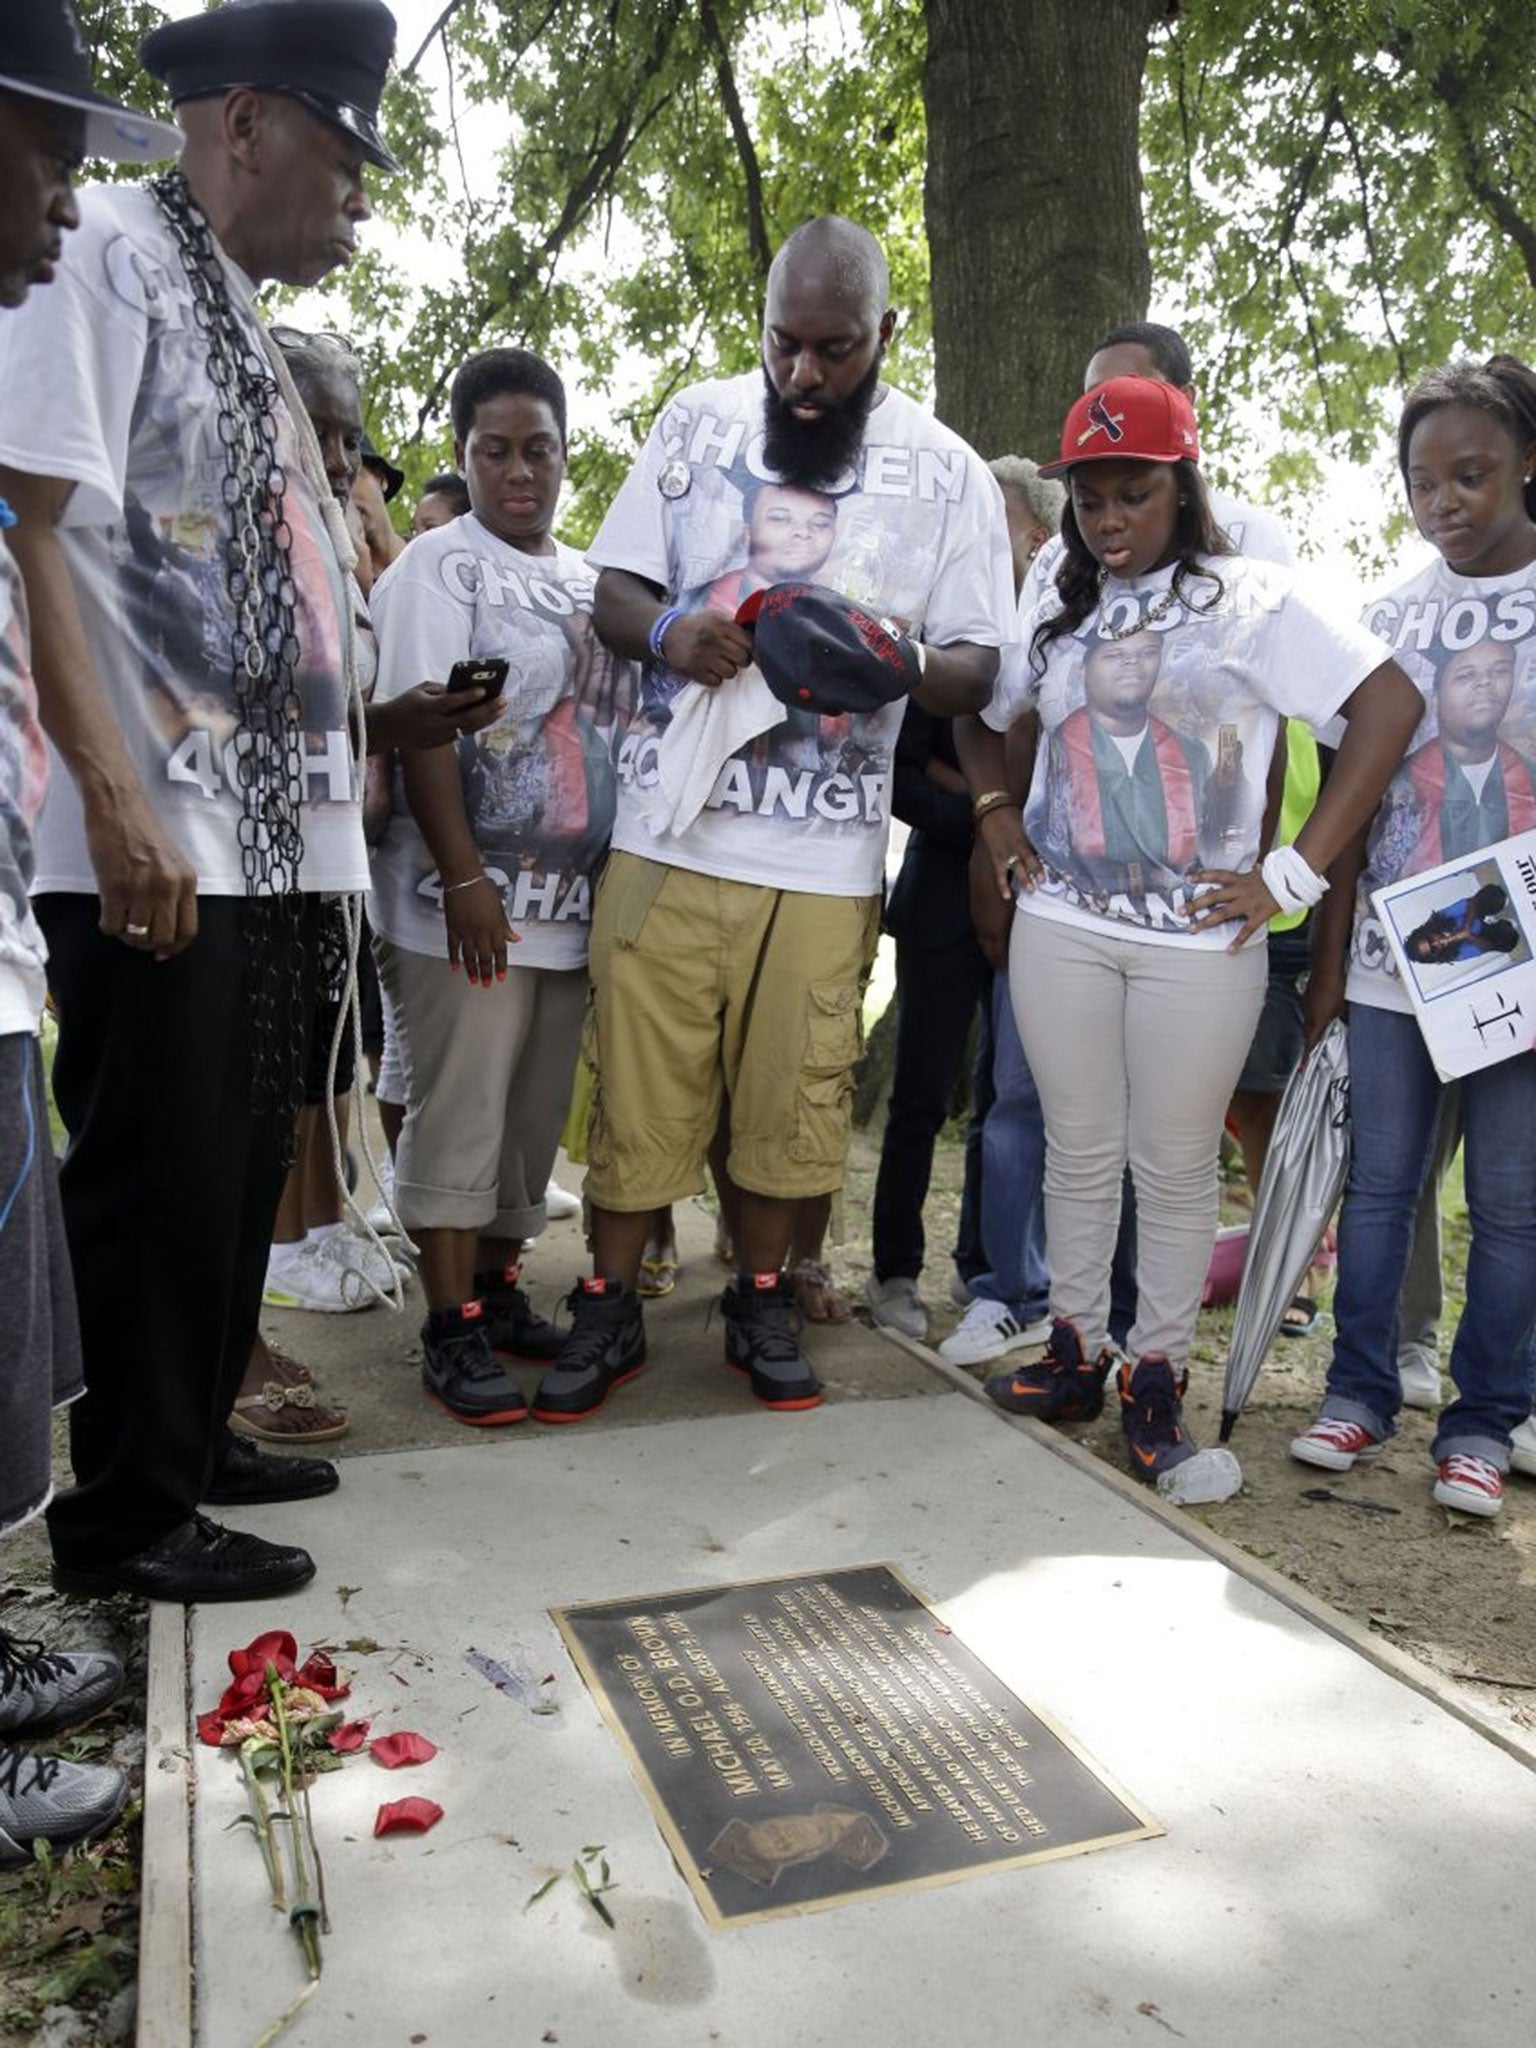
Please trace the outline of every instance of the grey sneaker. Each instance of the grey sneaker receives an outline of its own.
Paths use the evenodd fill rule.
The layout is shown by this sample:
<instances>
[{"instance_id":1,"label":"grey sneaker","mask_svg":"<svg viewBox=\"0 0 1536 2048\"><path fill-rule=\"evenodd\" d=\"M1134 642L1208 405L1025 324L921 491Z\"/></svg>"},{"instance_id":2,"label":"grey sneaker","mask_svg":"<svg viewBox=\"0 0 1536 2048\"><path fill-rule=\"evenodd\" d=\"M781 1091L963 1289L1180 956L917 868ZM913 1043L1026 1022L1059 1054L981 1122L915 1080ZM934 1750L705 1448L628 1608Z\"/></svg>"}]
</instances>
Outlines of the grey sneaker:
<instances>
[{"instance_id":1,"label":"grey sneaker","mask_svg":"<svg viewBox=\"0 0 1536 2048\"><path fill-rule=\"evenodd\" d=\"M1397 1359L1402 1399L1405 1406L1433 1412L1438 1411L1442 1404L1441 1382L1437 1356L1434 1349L1417 1344L1402 1346Z\"/></svg>"},{"instance_id":2,"label":"grey sneaker","mask_svg":"<svg viewBox=\"0 0 1536 2048\"><path fill-rule=\"evenodd\" d=\"M739 1274L734 1285L726 1287L720 1301L725 1321L725 1363L732 1370L749 1379L754 1396L767 1408L777 1411L804 1411L820 1405L823 1387L798 1342L802 1319L795 1303L792 1286L785 1274Z\"/></svg>"},{"instance_id":3,"label":"grey sneaker","mask_svg":"<svg viewBox=\"0 0 1536 2048\"><path fill-rule=\"evenodd\" d=\"M873 1322L878 1326L891 1328L920 1343L928 1338L929 1314L919 1292L916 1280L908 1275L882 1280L872 1273L866 1285L866 1295Z\"/></svg>"},{"instance_id":4,"label":"grey sneaker","mask_svg":"<svg viewBox=\"0 0 1536 2048\"><path fill-rule=\"evenodd\" d=\"M492 1350L486 1331L483 1304L477 1299L456 1308L432 1311L422 1329L422 1381L425 1392L453 1417L472 1426L500 1426L525 1420L529 1411L522 1392L507 1376Z\"/></svg>"},{"instance_id":5,"label":"grey sneaker","mask_svg":"<svg viewBox=\"0 0 1536 2048\"><path fill-rule=\"evenodd\" d=\"M49 1654L40 1643L19 1640L0 1629L0 1739L20 1735L32 1738L47 1736L89 1720L106 1707L122 1689L125 1677L117 1658L106 1652L89 1651Z\"/></svg>"},{"instance_id":6,"label":"grey sneaker","mask_svg":"<svg viewBox=\"0 0 1536 2048\"><path fill-rule=\"evenodd\" d=\"M537 1421L556 1424L576 1422L597 1411L613 1390L641 1372L647 1363L646 1338L640 1296L615 1277L598 1276L580 1281L567 1300L573 1319L556 1356L541 1378L530 1410Z\"/></svg>"},{"instance_id":7,"label":"grey sneaker","mask_svg":"<svg viewBox=\"0 0 1536 2048\"><path fill-rule=\"evenodd\" d=\"M73 1764L62 1759L39 1756L0 1743L0 1868L31 1863L36 1843L47 1842L54 1850L92 1839L106 1831L121 1813L128 1799L128 1782L116 1767Z\"/></svg>"}]
</instances>

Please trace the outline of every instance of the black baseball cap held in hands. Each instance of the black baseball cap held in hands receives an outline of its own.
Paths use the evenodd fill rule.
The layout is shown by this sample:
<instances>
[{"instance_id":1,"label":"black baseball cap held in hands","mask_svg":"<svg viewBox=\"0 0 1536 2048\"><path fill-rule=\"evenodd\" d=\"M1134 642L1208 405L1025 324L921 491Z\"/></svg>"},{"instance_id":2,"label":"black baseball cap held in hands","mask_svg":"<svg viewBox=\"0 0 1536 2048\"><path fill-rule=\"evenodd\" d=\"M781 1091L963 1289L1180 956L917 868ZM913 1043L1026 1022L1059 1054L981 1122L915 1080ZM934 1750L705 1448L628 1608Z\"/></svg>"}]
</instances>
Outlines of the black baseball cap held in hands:
<instances>
[{"instance_id":1,"label":"black baseball cap held in hands","mask_svg":"<svg viewBox=\"0 0 1536 2048\"><path fill-rule=\"evenodd\" d=\"M390 172L400 169L378 133L377 114L386 73L394 50L396 27L393 15L379 0L231 0L215 11L164 24L145 40L140 55L147 69L167 84L173 103L249 87L295 99L315 115L350 134L368 161Z\"/></svg>"},{"instance_id":2,"label":"black baseball cap held in hands","mask_svg":"<svg viewBox=\"0 0 1536 2048\"><path fill-rule=\"evenodd\" d=\"M87 155L115 161L150 162L179 154L183 138L177 127L150 119L95 90L89 55L70 0L0 0L0 88L84 112L86 117L84 145Z\"/></svg>"},{"instance_id":3,"label":"black baseball cap held in hands","mask_svg":"<svg viewBox=\"0 0 1536 2048\"><path fill-rule=\"evenodd\" d=\"M735 614L737 622L753 631L755 662L774 695L787 705L827 715L875 711L909 693L922 676L918 655L911 639L899 629L830 588L800 581L773 584L747 598Z\"/></svg>"}]
</instances>

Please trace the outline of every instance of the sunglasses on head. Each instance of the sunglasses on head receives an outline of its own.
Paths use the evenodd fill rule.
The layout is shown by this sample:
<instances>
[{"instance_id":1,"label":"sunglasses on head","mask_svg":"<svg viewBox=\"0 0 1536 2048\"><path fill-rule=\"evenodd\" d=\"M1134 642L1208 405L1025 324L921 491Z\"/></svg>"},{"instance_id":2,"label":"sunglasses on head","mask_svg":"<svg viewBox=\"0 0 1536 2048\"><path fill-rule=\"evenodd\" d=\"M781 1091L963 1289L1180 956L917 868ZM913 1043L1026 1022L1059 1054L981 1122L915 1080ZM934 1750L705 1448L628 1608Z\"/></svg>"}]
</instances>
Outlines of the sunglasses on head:
<instances>
[{"instance_id":1,"label":"sunglasses on head","mask_svg":"<svg viewBox=\"0 0 1536 2048\"><path fill-rule=\"evenodd\" d=\"M358 357L358 350L350 338L335 332L310 333L287 325L273 325L268 330L277 346L285 349L328 348L339 354L354 358Z\"/></svg>"}]
</instances>

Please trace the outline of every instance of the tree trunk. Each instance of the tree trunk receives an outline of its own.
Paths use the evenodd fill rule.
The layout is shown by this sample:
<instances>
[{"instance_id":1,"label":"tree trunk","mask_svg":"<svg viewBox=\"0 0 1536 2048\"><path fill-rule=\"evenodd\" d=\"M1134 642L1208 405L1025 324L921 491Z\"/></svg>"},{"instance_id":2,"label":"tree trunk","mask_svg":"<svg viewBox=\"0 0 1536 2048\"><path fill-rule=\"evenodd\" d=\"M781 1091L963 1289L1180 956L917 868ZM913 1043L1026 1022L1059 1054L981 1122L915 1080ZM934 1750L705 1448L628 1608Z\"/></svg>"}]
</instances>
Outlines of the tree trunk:
<instances>
[{"instance_id":1,"label":"tree trunk","mask_svg":"<svg viewBox=\"0 0 1536 2048\"><path fill-rule=\"evenodd\" d=\"M1150 28L1170 12L1167 0L924 0L928 43L923 85L929 134L925 210L930 253L938 415L984 454L1056 455L1064 412L1082 388L1083 368L1096 340L1110 325L1146 314L1150 274L1141 208L1139 108Z\"/></svg>"}]
</instances>

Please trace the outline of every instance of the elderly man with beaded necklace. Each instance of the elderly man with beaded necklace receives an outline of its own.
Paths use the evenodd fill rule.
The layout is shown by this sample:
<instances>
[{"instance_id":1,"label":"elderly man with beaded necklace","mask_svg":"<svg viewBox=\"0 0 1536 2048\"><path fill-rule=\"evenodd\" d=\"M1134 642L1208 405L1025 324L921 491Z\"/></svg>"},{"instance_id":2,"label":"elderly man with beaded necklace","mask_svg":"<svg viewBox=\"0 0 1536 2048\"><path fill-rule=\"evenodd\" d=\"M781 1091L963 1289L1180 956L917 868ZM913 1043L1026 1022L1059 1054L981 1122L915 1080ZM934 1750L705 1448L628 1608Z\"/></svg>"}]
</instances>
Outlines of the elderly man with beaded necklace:
<instances>
[{"instance_id":1,"label":"elderly man with beaded necklace","mask_svg":"<svg viewBox=\"0 0 1536 2048\"><path fill-rule=\"evenodd\" d=\"M305 1583L315 1568L305 1551L219 1527L198 1504L293 1499L335 1487L335 1469L319 1459L273 1459L230 1437L225 1423L256 1329L266 1253L292 1129L321 898L365 888L344 569L353 557L300 408L290 402L251 297L262 282L312 285L348 258L368 210L363 165L394 167L374 124L395 25L379 0L238 0L151 34L143 61L168 86L187 140L180 168L145 186L82 192L81 223L56 289L13 318L0 341L0 487L20 515L15 552L29 593L43 719L64 765L40 824L35 894L61 1027L54 1089L72 1140L61 1183L81 1313L87 1392L71 1416L76 1486L50 1508L55 1583L64 1590L204 1601L277 1593Z\"/></svg>"}]
</instances>

